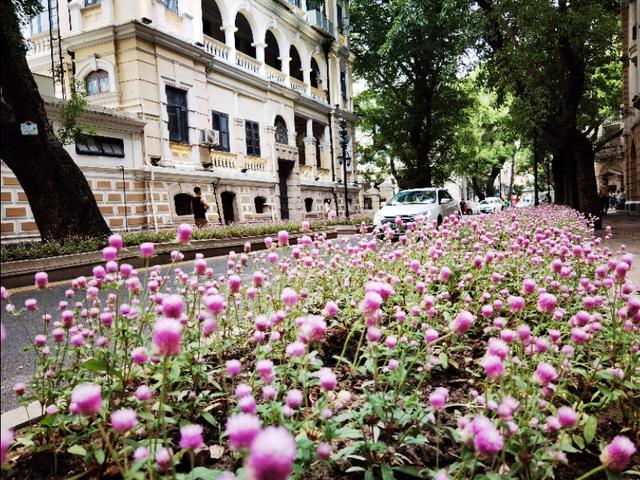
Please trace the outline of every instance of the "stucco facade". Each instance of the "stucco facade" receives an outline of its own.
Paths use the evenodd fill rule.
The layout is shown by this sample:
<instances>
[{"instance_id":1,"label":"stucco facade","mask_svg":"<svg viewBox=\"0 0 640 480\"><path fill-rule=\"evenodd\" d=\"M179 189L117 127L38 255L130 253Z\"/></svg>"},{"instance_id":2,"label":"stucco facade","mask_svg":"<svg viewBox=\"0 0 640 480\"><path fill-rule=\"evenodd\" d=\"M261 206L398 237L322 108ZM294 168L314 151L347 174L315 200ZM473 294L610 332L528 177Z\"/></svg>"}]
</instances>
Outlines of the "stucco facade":
<instances>
[{"instance_id":1,"label":"stucco facade","mask_svg":"<svg viewBox=\"0 0 640 480\"><path fill-rule=\"evenodd\" d=\"M243 222L285 218L296 220L322 215L324 198L343 205L344 181L349 187L351 213L361 212L361 194L353 158L345 179L339 161L338 116L344 117L351 137L356 119L352 111L351 69L353 59L346 34L348 12L341 0L328 0L308 8L305 1L261 0L244 1L230 0L102 0L98 1L75 0L59 3L59 45L55 32L53 45L54 69L63 73L52 80L57 96L68 95L73 82L87 87L89 103L135 116L143 124L141 160L134 168L137 180L168 202L168 208L150 204L142 228L169 227L187 219L176 212L175 197L197 185L210 194L209 222ZM27 59L34 72L51 76L51 42L42 22L25 30L32 47ZM349 144L348 153L354 158L353 147Z\"/></svg>"}]
</instances>

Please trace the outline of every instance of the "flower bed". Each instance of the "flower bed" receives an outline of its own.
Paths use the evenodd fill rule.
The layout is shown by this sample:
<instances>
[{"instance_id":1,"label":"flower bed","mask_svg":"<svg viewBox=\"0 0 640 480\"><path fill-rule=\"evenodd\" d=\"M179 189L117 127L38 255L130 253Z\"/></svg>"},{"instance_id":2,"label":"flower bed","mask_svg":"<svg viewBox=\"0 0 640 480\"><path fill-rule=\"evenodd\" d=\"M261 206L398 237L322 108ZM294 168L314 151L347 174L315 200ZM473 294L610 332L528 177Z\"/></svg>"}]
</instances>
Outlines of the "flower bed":
<instances>
[{"instance_id":1,"label":"flower bed","mask_svg":"<svg viewBox=\"0 0 640 480\"><path fill-rule=\"evenodd\" d=\"M7 262L22 260L44 258L79 253L96 252L107 245L106 238L77 238L68 238L64 241L3 243L0 250L0 261ZM288 222L263 222L259 224L236 225L201 229L193 232L193 240L227 239L240 238L261 235L274 234L283 229L293 233L300 231L300 224ZM149 231L126 233L122 235L126 247L137 246L144 242L165 243L175 241L175 230L166 230L158 232ZM317 220L309 223L312 229L316 230L331 226L346 225L358 226L363 222L370 224L372 220L370 216L356 215L348 219L341 218L330 220Z\"/></svg>"},{"instance_id":2,"label":"flower bed","mask_svg":"<svg viewBox=\"0 0 640 480\"><path fill-rule=\"evenodd\" d=\"M423 221L399 227L406 230L396 242L364 234L354 240L330 241L305 235L286 257L288 234L283 230L264 253L229 254L228 272L213 272L201 258L192 265L181 265L178 251L170 278L153 271L143 282L129 266L116 263L122 240L114 236L104 254L105 264L94 269L95 279L75 279L57 311L30 299L24 308L43 312L43 333L32 340L38 368L31 383L14 388L25 403L37 399L44 405L44 417L15 433L2 431L2 459L8 478L63 478L84 473L89 477L228 479L284 480L289 475L299 479L383 478L586 479L640 474L632 466L640 429L640 297L626 277L633 256L609 251L594 237L588 221L568 208L547 206L469 218L448 217L441 228ZM178 230L179 242L189 242L191 230L185 225ZM20 321L21 307L8 303L12 321ZM141 244L141 255L153 256L153 244ZM46 274L37 274L36 285L47 288Z\"/></svg>"}]
</instances>

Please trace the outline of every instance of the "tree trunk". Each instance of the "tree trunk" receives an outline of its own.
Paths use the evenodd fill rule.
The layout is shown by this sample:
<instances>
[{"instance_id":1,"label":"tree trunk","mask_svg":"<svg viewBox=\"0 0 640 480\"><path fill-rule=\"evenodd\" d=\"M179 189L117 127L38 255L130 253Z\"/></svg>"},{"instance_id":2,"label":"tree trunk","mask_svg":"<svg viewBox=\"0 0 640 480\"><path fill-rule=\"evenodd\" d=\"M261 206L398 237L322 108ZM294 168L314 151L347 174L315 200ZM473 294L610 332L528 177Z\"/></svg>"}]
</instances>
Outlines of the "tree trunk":
<instances>
[{"instance_id":1,"label":"tree trunk","mask_svg":"<svg viewBox=\"0 0 640 480\"><path fill-rule=\"evenodd\" d=\"M471 177L472 187L473 191L480 201L484 200L485 198L485 194L484 190L481 186L480 181L477 177Z\"/></svg>"},{"instance_id":2,"label":"tree trunk","mask_svg":"<svg viewBox=\"0 0 640 480\"><path fill-rule=\"evenodd\" d=\"M492 168L487 180L486 185L485 191L486 193L486 197L491 197L495 196L496 191L495 186L495 180L500 173L501 168L496 166L492 166Z\"/></svg>"},{"instance_id":3,"label":"tree trunk","mask_svg":"<svg viewBox=\"0 0 640 480\"><path fill-rule=\"evenodd\" d=\"M575 132L575 150L574 148L576 171L576 196L580 211L597 219L595 222L595 227L601 230L600 206L597 191L597 184L594 165L595 155L591 141L581 132L577 130Z\"/></svg>"},{"instance_id":4,"label":"tree trunk","mask_svg":"<svg viewBox=\"0 0 640 480\"><path fill-rule=\"evenodd\" d=\"M91 190L82 172L57 138L47 117L44 105L26 61L24 44L21 36L19 20L11 1L2 0L3 17L0 40L0 62L3 70L0 83L2 89L0 154L3 160L15 174L27 197L42 238L61 240L71 236L94 237L103 237L111 233L101 213ZM38 129L38 136L21 136L20 125L28 121L36 122Z\"/></svg>"}]
</instances>

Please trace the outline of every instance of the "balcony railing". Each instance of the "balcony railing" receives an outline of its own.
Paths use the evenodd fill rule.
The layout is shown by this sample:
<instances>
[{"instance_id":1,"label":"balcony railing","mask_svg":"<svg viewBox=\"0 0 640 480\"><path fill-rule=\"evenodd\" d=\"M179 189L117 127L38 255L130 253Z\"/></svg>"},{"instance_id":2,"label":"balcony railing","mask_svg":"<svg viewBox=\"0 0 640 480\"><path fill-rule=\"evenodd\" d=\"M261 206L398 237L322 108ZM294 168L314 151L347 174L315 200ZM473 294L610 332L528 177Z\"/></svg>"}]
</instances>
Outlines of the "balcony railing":
<instances>
[{"instance_id":1,"label":"balcony railing","mask_svg":"<svg viewBox=\"0 0 640 480\"><path fill-rule=\"evenodd\" d=\"M326 18L323 13L315 9L307 11L307 20L309 24L320 29L329 34L333 35L333 23Z\"/></svg>"},{"instance_id":2,"label":"balcony railing","mask_svg":"<svg viewBox=\"0 0 640 480\"><path fill-rule=\"evenodd\" d=\"M259 73L260 66L260 62L254 58L239 51L236 51L236 63L239 67L243 69L251 72L255 74Z\"/></svg>"},{"instance_id":3,"label":"balcony railing","mask_svg":"<svg viewBox=\"0 0 640 480\"><path fill-rule=\"evenodd\" d=\"M49 55L51 50L51 45L50 38L47 36L46 38L42 38L34 41L30 40L28 42L28 51L27 56L34 57L44 55Z\"/></svg>"},{"instance_id":4,"label":"balcony railing","mask_svg":"<svg viewBox=\"0 0 640 480\"><path fill-rule=\"evenodd\" d=\"M265 65L265 70L267 78L272 81L278 83L283 84L285 83L286 75L282 72L268 65Z\"/></svg>"},{"instance_id":5,"label":"balcony railing","mask_svg":"<svg viewBox=\"0 0 640 480\"><path fill-rule=\"evenodd\" d=\"M267 159L260 157L247 157L245 161L245 166L248 170L255 171L266 171Z\"/></svg>"},{"instance_id":6,"label":"balcony railing","mask_svg":"<svg viewBox=\"0 0 640 480\"><path fill-rule=\"evenodd\" d=\"M309 165L300 165L300 176L304 178L312 179L313 177L313 166Z\"/></svg>"},{"instance_id":7,"label":"balcony railing","mask_svg":"<svg viewBox=\"0 0 640 480\"><path fill-rule=\"evenodd\" d=\"M229 55L230 49L227 45L213 38L204 35L204 50L215 57L227 60L229 59Z\"/></svg>"},{"instance_id":8,"label":"balcony railing","mask_svg":"<svg viewBox=\"0 0 640 480\"><path fill-rule=\"evenodd\" d=\"M210 152L210 156L214 168L236 169L236 163L237 155L234 153L221 152L215 151Z\"/></svg>"},{"instance_id":9,"label":"balcony railing","mask_svg":"<svg viewBox=\"0 0 640 480\"><path fill-rule=\"evenodd\" d=\"M324 102L328 102L327 93L326 91L313 87L311 87L311 97L315 99Z\"/></svg>"},{"instance_id":10,"label":"balcony railing","mask_svg":"<svg viewBox=\"0 0 640 480\"><path fill-rule=\"evenodd\" d=\"M290 77L290 86L291 88L299 93L304 94L306 91L307 84L302 81L299 80L294 77Z\"/></svg>"}]
</instances>

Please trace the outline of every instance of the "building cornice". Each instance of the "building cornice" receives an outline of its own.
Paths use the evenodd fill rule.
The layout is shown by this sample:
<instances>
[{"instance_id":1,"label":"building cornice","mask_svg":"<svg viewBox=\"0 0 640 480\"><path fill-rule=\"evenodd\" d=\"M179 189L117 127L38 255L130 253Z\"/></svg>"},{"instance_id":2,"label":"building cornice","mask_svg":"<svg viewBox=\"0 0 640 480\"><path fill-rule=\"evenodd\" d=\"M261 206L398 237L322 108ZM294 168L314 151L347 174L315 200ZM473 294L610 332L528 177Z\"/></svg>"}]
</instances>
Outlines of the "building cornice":
<instances>
[{"instance_id":1,"label":"building cornice","mask_svg":"<svg viewBox=\"0 0 640 480\"><path fill-rule=\"evenodd\" d=\"M116 110L89 104L82 113L80 119L85 122L95 126L106 126L123 131L140 132L144 129L146 122L130 114ZM49 97L44 97L45 109L50 117L58 117L63 101L60 99Z\"/></svg>"}]
</instances>

